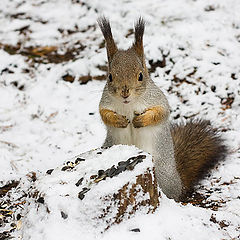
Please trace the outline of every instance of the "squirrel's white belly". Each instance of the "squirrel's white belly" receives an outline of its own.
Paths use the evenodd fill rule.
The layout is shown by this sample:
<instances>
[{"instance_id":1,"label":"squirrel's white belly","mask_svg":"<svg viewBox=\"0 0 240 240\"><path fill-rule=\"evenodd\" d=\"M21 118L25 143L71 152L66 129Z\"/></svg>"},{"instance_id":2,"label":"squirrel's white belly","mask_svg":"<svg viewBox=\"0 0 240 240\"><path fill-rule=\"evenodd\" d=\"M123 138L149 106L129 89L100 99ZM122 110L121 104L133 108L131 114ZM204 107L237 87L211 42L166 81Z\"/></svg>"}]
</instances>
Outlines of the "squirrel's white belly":
<instances>
[{"instance_id":1,"label":"squirrel's white belly","mask_svg":"<svg viewBox=\"0 0 240 240\"><path fill-rule=\"evenodd\" d=\"M133 109L132 105L123 105L121 108L120 105L116 111L117 113L126 116L130 121L129 125L125 128L115 128L111 130L112 137L113 137L116 144L134 145L139 148L153 155L154 153L154 143L156 142L155 137L156 137L159 130L159 126L150 126L139 128L134 128L132 122L132 121L134 117L134 112L142 113L146 108L146 106L138 104L138 109L136 109L136 104Z\"/></svg>"},{"instance_id":2,"label":"squirrel's white belly","mask_svg":"<svg viewBox=\"0 0 240 240\"><path fill-rule=\"evenodd\" d=\"M123 129L119 128L112 129L112 131L111 132L116 144L134 145L139 148L151 154L153 154L153 145L156 140L155 139L156 134L158 130L157 126L152 126L141 128L137 128L139 129L134 128L132 124L129 124L127 128Z\"/></svg>"},{"instance_id":3,"label":"squirrel's white belly","mask_svg":"<svg viewBox=\"0 0 240 240\"><path fill-rule=\"evenodd\" d=\"M152 155L154 155L154 144L156 143L156 139L155 139L157 134L156 133L158 132L159 128L158 126L147 126L149 127L137 128L139 129L134 128L133 135L133 144L137 147L144 150Z\"/></svg>"}]
</instances>

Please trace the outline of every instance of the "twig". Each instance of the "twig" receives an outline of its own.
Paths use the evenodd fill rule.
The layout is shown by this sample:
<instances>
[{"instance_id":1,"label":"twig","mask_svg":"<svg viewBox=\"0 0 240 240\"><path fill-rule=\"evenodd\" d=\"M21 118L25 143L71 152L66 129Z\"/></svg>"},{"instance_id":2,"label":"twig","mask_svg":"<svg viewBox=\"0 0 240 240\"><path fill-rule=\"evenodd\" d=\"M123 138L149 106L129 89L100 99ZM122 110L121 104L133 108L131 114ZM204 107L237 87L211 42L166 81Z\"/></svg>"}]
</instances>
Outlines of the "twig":
<instances>
[{"instance_id":1,"label":"twig","mask_svg":"<svg viewBox=\"0 0 240 240\"><path fill-rule=\"evenodd\" d=\"M44 122L47 123L48 122L58 114L58 111L55 112L50 114Z\"/></svg>"},{"instance_id":2,"label":"twig","mask_svg":"<svg viewBox=\"0 0 240 240\"><path fill-rule=\"evenodd\" d=\"M0 143L2 143L14 148L20 148L15 144L7 141L1 140L0 140Z\"/></svg>"}]
</instances>

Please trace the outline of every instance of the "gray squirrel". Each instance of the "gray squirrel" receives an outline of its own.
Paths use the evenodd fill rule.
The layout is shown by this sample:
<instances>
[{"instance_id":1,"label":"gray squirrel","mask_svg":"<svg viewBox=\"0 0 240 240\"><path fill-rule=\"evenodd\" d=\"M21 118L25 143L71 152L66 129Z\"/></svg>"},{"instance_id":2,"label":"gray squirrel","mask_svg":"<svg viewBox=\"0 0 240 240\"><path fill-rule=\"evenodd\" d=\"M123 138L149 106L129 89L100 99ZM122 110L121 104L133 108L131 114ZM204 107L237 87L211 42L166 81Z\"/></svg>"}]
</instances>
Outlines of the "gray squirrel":
<instances>
[{"instance_id":1,"label":"gray squirrel","mask_svg":"<svg viewBox=\"0 0 240 240\"><path fill-rule=\"evenodd\" d=\"M133 145L151 154L153 158L157 180L160 187L167 197L172 198L178 201L183 199L192 192L195 184L204 177L208 170L212 168L217 161L224 158L226 153L226 148L216 129L212 128L209 121L203 120L192 120L186 123L172 125L169 120L170 110L168 102L164 94L155 84L150 77L145 62L143 43L143 37L145 25L144 21L140 16L135 25L135 39L133 44L128 50L119 50L117 47L113 38L109 21L104 17L98 18L98 23L105 39L108 59L108 73L107 82L105 86L99 106L100 115L107 128L107 137L102 147L108 147L118 144Z\"/></svg>"}]
</instances>

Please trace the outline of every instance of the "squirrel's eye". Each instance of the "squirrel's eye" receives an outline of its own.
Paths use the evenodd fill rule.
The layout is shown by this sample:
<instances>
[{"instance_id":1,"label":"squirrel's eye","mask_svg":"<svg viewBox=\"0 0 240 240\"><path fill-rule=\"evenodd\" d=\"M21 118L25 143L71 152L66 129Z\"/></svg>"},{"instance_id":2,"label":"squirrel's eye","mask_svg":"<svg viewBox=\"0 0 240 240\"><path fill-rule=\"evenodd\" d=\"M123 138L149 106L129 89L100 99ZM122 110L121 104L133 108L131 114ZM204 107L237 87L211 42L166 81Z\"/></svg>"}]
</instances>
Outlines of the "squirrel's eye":
<instances>
[{"instance_id":1,"label":"squirrel's eye","mask_svg":"<svg viewBox=\"0 0 240 240\"><path fill-rule=\"evenodd\" d=\"M108 79L109 77L109 82L112 82L112 74L109 74Z\"/></svg>"},{"instance_id":2,"label":"squirrel's eye","mask_svg":"<svg viewBox=\"0 0 240 240\"><path fill-rule=\"evenodd\" d=\"M138 79L138 81L142 81L143 79L143 75L144 74L140 73Z\"/></svg>"}]
</instances>

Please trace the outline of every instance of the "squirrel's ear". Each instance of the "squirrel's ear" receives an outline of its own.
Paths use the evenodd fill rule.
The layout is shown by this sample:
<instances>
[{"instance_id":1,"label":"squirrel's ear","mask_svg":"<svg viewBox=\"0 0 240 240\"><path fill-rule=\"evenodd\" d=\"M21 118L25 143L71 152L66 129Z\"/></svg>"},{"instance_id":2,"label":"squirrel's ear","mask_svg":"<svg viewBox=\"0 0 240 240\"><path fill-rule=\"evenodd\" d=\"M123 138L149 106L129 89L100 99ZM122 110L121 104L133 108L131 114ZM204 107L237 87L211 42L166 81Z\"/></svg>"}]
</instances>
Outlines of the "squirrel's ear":
<instances>
[{"instance_id":1,"label":"squirrel's ear","mask_svg":"<svg viewBox=\"0 0 240 240\"><path fill-rule=\"evenodd\" d=\"M133 43L133 47L141 59L142 61L144 57L143 40L144 29L145 27L145 22L141 16L137 21L135 25L135 42Z\"/></svg>"},{"instance_id":2,"label":"squirrel's ear","mask_svg":"<svg viewBox=\"0 0 240 240\"><path fill-rule=\"evenodd\" d=\"M112 59L114 54L118 51L117 47L115 43L112 35L111 28L109 21L104 16L99 18L98 19L98 23L100 27L106 42L107 53L108 57L108 61L111 62Z\"/></svg>"}]
</instances>

